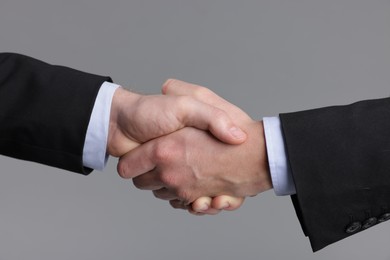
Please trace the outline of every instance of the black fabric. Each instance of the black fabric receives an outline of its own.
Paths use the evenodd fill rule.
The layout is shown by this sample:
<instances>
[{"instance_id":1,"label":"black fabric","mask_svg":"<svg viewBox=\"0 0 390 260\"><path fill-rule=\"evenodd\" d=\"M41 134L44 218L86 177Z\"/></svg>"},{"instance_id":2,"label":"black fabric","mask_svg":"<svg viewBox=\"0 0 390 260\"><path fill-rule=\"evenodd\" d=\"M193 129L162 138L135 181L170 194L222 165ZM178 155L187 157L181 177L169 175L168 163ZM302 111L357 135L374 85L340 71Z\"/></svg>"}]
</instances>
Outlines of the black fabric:
<instances>
[{"instance_id":1,"label":"black fabric","mask_svg":"<svg viewBox=\"0 0 390 260\"><path fill-rule=\"evenodd\" d=\"M345 106L338 106L280 115L288 156L296 186L297 194L292 197L293 203L305 234L309 237L314 252L328 245L351 235L345 231L351 223L359 222L363 224L372 217L379 217L390 209L390 98L376 100L364 101Z\"/></svg>"},{"instance_id":2,"label":"black fabric","mask_svg":"<svg viewBox=\"0 0 390 260\"><path fill-rule=\"evenodd\" d=\"M84 174L88 174L92 170L82 167L82 155L86 132L91 114L98 91L104 81L111 81L110 77L103 77L82 72L62 66L54 66L26 56L10 53L0 53L0 153L4 155L40 163Z\"/></svg>"}]
</instances>

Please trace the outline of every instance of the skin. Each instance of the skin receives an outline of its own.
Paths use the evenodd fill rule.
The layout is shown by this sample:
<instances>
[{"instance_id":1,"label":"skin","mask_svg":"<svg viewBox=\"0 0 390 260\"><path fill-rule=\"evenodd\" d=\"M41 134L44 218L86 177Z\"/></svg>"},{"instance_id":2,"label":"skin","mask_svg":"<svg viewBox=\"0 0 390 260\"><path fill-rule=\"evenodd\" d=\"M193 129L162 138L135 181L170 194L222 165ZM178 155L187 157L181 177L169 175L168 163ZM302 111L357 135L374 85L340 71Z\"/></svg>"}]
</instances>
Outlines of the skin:
<instances>
[{"instance_id":1,"label":"skin","mask_svg":"<svg viewBox=\"0 0 390 260\"><path fill-rule=\"evenodd\" d=\"M208 131L224 142L235 145L244 142L247 136L231 119L228 114L221 109L205 103L187 95L165 96L157 95L151 96L140 95L118 87L115 93L112 101L107 146L107 152L112 156L119 157L143 143L147 141L173 132L183 128L189 126ZM168 86L176 80L174 80L167 80L163 86ZM202 200L209 198L200 198L199 203L203 204ZM212 213L215 209L211 209L207 211Z\"/></svg>"},{"instance_id":2,"label":"skin","mask_svg":"<svg viewBox=\"0 0 390 260\"><path fill-rule=\"evenodd\" d=\"M266 153L263 127L262 123L253 120L241 110L205 88L175 80L171 80L163 86L163 93L169 96L193 97L198 100L225 111L247 134L247 141L239 145L227 145L217 140L207 132L192 128L184 128L169 135L154 139L134 149L122 157L118 164L118 172L122 178L132 178L136 188L147 190L152 190L156 197L165 200L169 200L173 207L188 209L193 202L190 212L199 213L215 214L221 209L234 209L239 207L246 196L253 196L272 188Z\"/></svg>"},{"instance_id":3,"label":"skin","mask_svg":"<svg viewBox=\"0 0 390 260\"><path fill-rule=\"evenodd\" d=\"M167 135L178 130L189 126L208 131L222 141L231 144L240 144L246 140L246 134L239 128L235 125L227 113L222 110L197 100L189 96L166 96L162 95L150 96L140 95L126 90L122 88L118 88L114 94L111 109L107 147L107 151L111 156L119 157L143 143L155 138Z\"/></svg>"}]
</instances>

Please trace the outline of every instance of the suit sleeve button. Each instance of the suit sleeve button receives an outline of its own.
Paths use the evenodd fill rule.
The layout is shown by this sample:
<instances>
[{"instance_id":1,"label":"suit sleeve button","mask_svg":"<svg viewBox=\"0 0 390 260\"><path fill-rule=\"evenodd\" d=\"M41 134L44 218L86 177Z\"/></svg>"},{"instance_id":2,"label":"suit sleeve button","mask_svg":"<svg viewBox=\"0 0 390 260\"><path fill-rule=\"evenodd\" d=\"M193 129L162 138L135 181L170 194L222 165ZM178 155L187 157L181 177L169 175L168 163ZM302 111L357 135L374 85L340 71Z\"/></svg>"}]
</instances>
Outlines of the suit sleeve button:
<instances>
[{"instance_id":1,"label":"suit sleeve button","mask_svg":"<svg viewBox=\"0 0 390 260\"><path fill-rule=\"evenodd\" d=\"M390 213L386 213L382 215L381 215L378 220L378 222L382 223L380 222L386 222L384 221L390 220Z\"/></svg>"},{"instance_id":2,"label":"suit sleeve button","mask_svg":"<svg viewBox=\"0 0 390 260\"><path fill-rule=\"evenodd\" d=\"M372 217L368 219L363 223L362 229L366 229L371 227L375 225L375 223L376 225L378 221L376 217Z\"/></svg>"},{"instance_id":3,"label":"suit sleeve button","mask_svg":"<svg viewBox=\"0 0 390 260\"><path fill-rule=\"evenodd\" d=\"M347 226L347 227L345 231L346 233L351 234L358 232L362 227L362 224L359 222L354 222Z\"/></svg>"}]
</instances>

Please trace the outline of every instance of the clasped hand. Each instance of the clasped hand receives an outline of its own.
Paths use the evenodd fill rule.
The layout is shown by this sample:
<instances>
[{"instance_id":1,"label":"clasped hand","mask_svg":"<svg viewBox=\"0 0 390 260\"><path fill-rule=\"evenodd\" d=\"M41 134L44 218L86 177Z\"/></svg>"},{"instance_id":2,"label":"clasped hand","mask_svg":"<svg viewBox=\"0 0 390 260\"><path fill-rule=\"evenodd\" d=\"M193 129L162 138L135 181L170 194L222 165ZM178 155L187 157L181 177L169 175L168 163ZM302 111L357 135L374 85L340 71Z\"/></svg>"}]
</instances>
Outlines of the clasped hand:
<instances>
[{"instance_id":1,"label":"clasped hand","mask_svg":"<svg viewBox=\"0 0 390 260\"><path fill-rule=\"evenodd\" d=\"M221 209L234 210L241 206L246 196L253 196L272 187L268 167L262 122L255 122L244 112L206 88L176 80L168 80L163 86L162 91L164 95L154 96L143 96L121 89L116 90L113 100L111 111L107 150L109 154L120 158L118 165L118 174L125 179L132 178L135 186L140 189L152 191L157 198L168 200L174 208L188 209L192 214L217 214Z\"/></svg>"}]
</instances>

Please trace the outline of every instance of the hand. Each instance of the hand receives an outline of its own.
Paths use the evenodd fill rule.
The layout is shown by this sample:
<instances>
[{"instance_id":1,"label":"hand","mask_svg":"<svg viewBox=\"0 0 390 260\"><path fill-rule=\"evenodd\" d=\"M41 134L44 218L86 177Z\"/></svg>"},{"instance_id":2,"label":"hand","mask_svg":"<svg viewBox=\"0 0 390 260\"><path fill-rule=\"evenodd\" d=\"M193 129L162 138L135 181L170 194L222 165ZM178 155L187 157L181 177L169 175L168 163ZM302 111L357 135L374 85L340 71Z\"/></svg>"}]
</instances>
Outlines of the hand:
<instances>
[{"instance_id":1,"label":"hand","mask_svg":"<svg viewBox=\"0 0 390 260\"><path fill-rule=\"evenodd\" d=\"M239 108L220 97L208 89L203 87L178 80L170 80L167 84L163 84L162 93L166 95L172 95L181 96L185 95L194 97L198 100L223 110L234 118L234 122L239 125L241 121L247 120L251 120L247 114ZM243 203L245 199L244 197L234 197L225 195L221 195L213 198L209 197L202 197L197 199L189 205L184 205L180 200L175 200L169 201L173 208L186 209L192 214L197 215L206 215L204 214L213 215L217 214L222 210L228 210L230 211L238 209Z\"/></svg>"},{"instance_id":2,"label":"hand","mask_svg":"<svg viewBox=\"0 0 390 260\"><path fill-rule=\"evenodd\" d=\"M222 110L199 101L194 98L187 96L147 96L139 95L120 88L115 91L112 103L107 146L107 151L110 155L118 157L135 148L140 144L152 139L169 134L186 126L192 126L204 130L208 130L220 140L230 144L239 144L245 141L246 135L241 129L235 126L229 116ZM168 80L166 84L170 84Z\"/></svg>"},{"instance_id":3,"label":"hand","mask_svg":"<svg viewBox=\"0 0 390 260\"><path fill-rule=\"evenodd\" d=\"M244 144L233 146L219 142L205 132L190 128L186 128L169 135L151 141L135 149L121 158L118 165L119 174L125 178L134 178L134 183L138 188L153 190L156 197L168 200L173 204L181 202L184 207L198 198L204 196L214 197L221 195L228 195L242 197L255 195L272 187L269 174L262 123L253 121L242 111L223 100L207 89L179 82L184 87L191 87L191 93L195 89L195 97L205 98L211 104L218 104L231 110L236 123L240 121L240 126L248 134L248 139ZM172 86L178 85L173 83L164 85L163 91L168 95Z\"/></svg>"}]
</instances>

